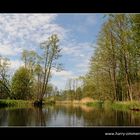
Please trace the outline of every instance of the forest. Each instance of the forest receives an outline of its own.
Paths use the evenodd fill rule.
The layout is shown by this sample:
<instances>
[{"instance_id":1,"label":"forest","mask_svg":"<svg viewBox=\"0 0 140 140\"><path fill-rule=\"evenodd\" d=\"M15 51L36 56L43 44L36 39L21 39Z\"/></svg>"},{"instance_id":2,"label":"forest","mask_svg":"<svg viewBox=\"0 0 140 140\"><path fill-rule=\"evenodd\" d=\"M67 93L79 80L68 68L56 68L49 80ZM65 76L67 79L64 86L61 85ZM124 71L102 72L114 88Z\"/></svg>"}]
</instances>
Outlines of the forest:
<instances>
[{"instance_id":1,"label":"forest","mask_svg":"<svg viewBox=\"0 0 140 140\"><path fill-rule=\"evenodd\" d=\"M34 51L24 50L22 51L21 58L24 63L25 64L16 70L12 77L8 74L9 68L10 60L4 56L0 56L0 100L30 100L34 102L34 105L41 105L44 99L59 101L67 101L80 100L86 97L90 97L94 100L104 101L109 100L113 102L116 101L140 101L140 14L106 14L107 20L103 24L98 34L97 41L97 45L94 49L92 56L90 59L88 71L85 75L81 75L80 77L76 78L71 78L67 80L66 86L66 90L58 90L58 88L54 86L49 82L52 76L51 70L54 68L60 71L63 69L59 61L59 57L61 57L61 51L57 34L53 34L45 41L40 44L40 53Z\"/></svg>"}]
</instances>

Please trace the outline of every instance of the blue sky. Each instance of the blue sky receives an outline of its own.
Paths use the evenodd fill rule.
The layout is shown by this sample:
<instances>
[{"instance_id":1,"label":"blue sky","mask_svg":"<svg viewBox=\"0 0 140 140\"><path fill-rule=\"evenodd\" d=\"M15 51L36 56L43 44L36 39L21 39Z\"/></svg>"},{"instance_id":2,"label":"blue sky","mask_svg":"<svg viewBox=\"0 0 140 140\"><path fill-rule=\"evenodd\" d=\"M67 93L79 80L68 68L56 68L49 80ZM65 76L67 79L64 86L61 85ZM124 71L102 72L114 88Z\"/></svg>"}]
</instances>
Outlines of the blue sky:
<instances>
[{"instance_id":1,"label":"blue sky","mask_svg":"<svg viewBox=\"0 0 140 140\"><path fill-rule=\"evenodd\" d=\"M89 60L94 50L91 46L96 46L97 36L101 28L101 26L105 20L104 14L84 14L73 13L69 14L0 14L0 55L10 58L11 62L10 68L13 73L19 66L24 65L20 57L23 49L34 50L39 51L39 43L47 39L52 33L57 33L60 40L60 46L62 49L62 53L61 51L62 56L59 60L63 65L64 69L60 72L56 72L54 68L52 71L53 76L51 82L55 85L60 89L64 89L66 82L69 78L75 78L86 73L88 69Z\"/></svg>"}]
</instances>

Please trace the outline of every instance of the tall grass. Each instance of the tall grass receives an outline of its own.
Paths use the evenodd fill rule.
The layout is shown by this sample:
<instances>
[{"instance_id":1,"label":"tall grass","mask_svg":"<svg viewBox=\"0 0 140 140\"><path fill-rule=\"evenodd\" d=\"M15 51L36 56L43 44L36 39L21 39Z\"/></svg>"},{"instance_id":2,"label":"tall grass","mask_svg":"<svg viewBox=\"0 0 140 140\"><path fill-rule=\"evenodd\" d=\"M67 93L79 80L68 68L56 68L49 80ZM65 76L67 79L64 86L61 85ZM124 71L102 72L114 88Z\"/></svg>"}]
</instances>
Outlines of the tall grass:
<instances>
[{"instance_id":1,"label":"tall grass","mask_svg":"<svg viewBox=\"0 0 140 140\"><path fill-rule=\"evenodd\" d=\"M85 104L88 106L92 106L102 108L103 106L103 102L99 101L95 101L93 102L89 102Z\"/></svg>"},{"instance_id":2,"label":"tall grass","mask_svg":"<svg viewBox=\"0 0 140 140\"><path fill-rule=\"evenodd\" d=\"M131 101L133 102L128 101L124 101L122 102L118 101L114 102L109 101L99 102L101 101L98 101L94 102L90 102L85 104L89 106L102 107L106 109L110 109L125 110L132 110L130 109L134 110L132 109L136 110L134 109L138 110L136 109L140 110L140 102L136 101Z\"/></svg>"},{"instance_id":3,"label":"tall grass","mask_svg":"<svg viewBox=\"0 0 140 140\"><path fill-rule=\"evenodd\" d=\"M10 106L17 107L24 107L31 106L32 105L32 101L24 100L8 100L10 99L6 100L1 99L0 102L0 107L12 107Z\"/></svg>"},{"instance_id":4,"label":"tall grass","mask_svg":"<svg viewBox=\"0 0 140 140\"><path fill-rule=\"evenodd\" d=\"M116 102L112 103L112 108L115 109L119 109L123 110L130 109L140 109L140 102L136 101L131 101L133 102L127 101L123 102Z\"/></svg>"}]
</instances>

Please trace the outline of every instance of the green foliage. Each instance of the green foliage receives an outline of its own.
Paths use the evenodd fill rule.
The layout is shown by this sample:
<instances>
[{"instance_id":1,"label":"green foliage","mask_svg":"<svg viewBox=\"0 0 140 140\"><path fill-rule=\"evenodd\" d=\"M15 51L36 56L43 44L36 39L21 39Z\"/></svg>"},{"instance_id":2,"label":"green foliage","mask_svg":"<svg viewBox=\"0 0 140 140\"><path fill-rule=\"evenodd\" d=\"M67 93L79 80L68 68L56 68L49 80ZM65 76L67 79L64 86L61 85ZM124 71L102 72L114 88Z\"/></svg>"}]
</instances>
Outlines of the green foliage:
<instances>
[{"instance_id":1,"label":"green foliage","mask_svg":"<svg viewBox=\"0 0 140 140\"><path fill-rule=\"evenodd\" d=\"M115 14L108 16L108 17L107 21L103 24L102 28L98 36L98 46L95 50L93 55L91 58L90 63L90 67L89 71L85 76L83 79L84 85L83 83L84 94L91 94L87 96L91 96L95 99L101 100L122 101L130 100L131 101L140 99L140 94L139 96L140 90L139 86L140 80L140 46L139 48L140 42L140 14Z\"/></svg>"},{"instance_id":2,"label":"green foliage","mask_svg":"<svg viewBox=\"0 0 140 140\"><path fill-rule=\"evenodd\" d=\"M7 58L0 56L0 97L1 99L5 99L9 97L10 97L10 89L9 78L8 80L9 75L7 74L8 72L9 60Z\"/></svg>"},{"instance_id":3,"label":"green foliage","mask_svg":"<svg viewBox=\"0 0 140 140\"><path fill-rule=\"evenodd\" d=\"M34 71L34 67L37 62L38 57L39 57L35 51L33 51L23 50L21 58L24 62L24 67L29 69L31 73L32 72Z\"/></svg>"},{"instance_id":4,"label":"green foliage","mask_svg":"<svg viewBox=\"0 0 140 140\"><path fill-rule=\"evenodd\" d=\"M83 91L82 92L84 93L82 97L89 97L93 98L94 94L92 93L96 90L95 89L93 85L88 84L83 87Z\"/></svg>"},{"instance_id":5,"label":"green foliage","mask_svg":"<svg viewBox=\"0 0 140 140\"><path fill-rule=\"evenodd\" d=\"M140 105L139 102L135 101L131 102L114 102L111 106L112 109L125 110L138 109L140 109Z\"/></svg>"},{"instance_id":6,"label":"green foliage","mask_svg":"<svg viewBox=\"0 0 140 140\"><path fill-rule=\"evenodd\" d=\"M135 101L132 102L128 101L127 102L125 101L122 102L118 101L112 102L108 100L107 100L103 102L98 101L86 103L87 106L97 107L106 109L121 110L129 110L136 109L140 109L140 105L139 102Z\"/></svg>"},{"instance_id":7,"label":"green foliage","mask_svg":"<svg viewBox=\"0 0 140 140\"><path fill-rule=\"evenodd\" d=\"M32 75L31 77L29 70L23 67L20 67L15 73L12 79L12 83L11 87L12 91L12 97L15 99L25 99L23 100L27 99L30 99L31 97L32 85L32 81L31 83L32 79Z\"/></svg>"},{"instance_id":8,"label":"green foliage","mask_svg":"<svg viewBox=\"0 0 140 140\"><path fill-rule=\"evenodd\" d=\"M7 100L2 99L1 101L0 99L0 107L19 107L17 108L25 107L29 107L30 106L31 107L33 103L32 102L32 101L18 100L11 100L7 99Z\"/></svg>"},{"instance_id":9,"label":"green foliage","mask_svg":"<svg viewBox=\"0 0 140 140\"><path fill-rule=\"evenodd\" d=\"M48 39L48 40L41 43L40 48L42 49L41 54L36 53L38 52L33 51L23 50L21 58L22 59L24 63L24 67L23 67L16 71L12 79L11 86L11 98L16 99L30 99L39 100L39 101L43 100L44 95L48 94L47 96L51 95L49 94L53 94L52 91L52 86L49 85L49 81L51 77L51 71L52 67L55 67L59 69L60 71L60 64L59 64L55 61L60 57L60 53L61 49L60 49L58 44L59 40L56 34L52 34Z\"/></svg>"},{"instance_id":10,"label":"green foliage","mask_svg":"<svg viewBox=\"0 0 140 140\"><path fill-rule=\"evenodd\" d=\"M42 57L41 55L42 61L43 68L42 66L43 72L43 77L41 90L39 94L40 94L38 98L40 100L42 100L44 96L47 92L48 84L51 77L51 71L52 67L58 68L56 67L60 64L57 63L57 59L61 56L60 53L61 49L59 47L59 40L57 34L54 34L50 36L46 42L45 40L42 44L41 42L41 46L40 46L43 52L43 53Z\"/></svg>"},{"instance_id":11,"label":"green foliage","mask_svg":"<svg viewBox=\"0 0 140 140\"><path fill-rule=\"evenodd\" d=\"M103 102L97 101L93 102L89 102L85 104L88 106L91 106L101 108L103 107Z\"/></svg>"},{"instance_id":12,"label":"green foliage","mask_svg":"<svg viewBox=\"0 0 140 140\"><path fill-rule=\"evenodd\" d=\"M97 45L92 56L90 60L90 65L88 73L86 75L79 78L69 79L66 85L66 90L60 92L55 88L48 83L51 78L51 71L53 67L60 70L61 65L57 61L60 56L61 48L60 50L58 36L55 34L51 35L48 39L40 44L40 54L34 51L30 51L24 50L22 53L22 59L24 62L24 67L19 68L15 73L13 77L11 82L9 82L7 71L8 71L8 59L0 56L0 98L4 99L8 98L19 99L24 99L24 100L33 98L39 101L43 100L44 96L51 99L52 98L55 100L79 100L85 97L89 97L100 101L111 100L108 102L104 102L104 106L109 106L115 101L131 101L140 99L140 14L108 14L107 19L102 26L101 30L98 35ZM119 104L112 104L115 106L122 106Z\"/></svg>"}]
</instances>

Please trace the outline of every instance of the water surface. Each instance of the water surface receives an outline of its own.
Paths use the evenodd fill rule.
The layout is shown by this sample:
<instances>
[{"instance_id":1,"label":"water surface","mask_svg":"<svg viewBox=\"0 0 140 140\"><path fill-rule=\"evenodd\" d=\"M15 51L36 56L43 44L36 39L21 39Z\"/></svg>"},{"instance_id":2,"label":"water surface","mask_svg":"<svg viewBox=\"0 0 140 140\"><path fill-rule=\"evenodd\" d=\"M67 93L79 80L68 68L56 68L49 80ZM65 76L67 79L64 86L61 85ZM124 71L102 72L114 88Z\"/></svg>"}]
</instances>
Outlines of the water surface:
<instances>
[{"instance_id":1,"label":"water surface","mask_svg":"<svg viewBox=\"0 0 140 140\"><path fill-rule=\"evenodd\" d=\"M45 106L41 108L33 108L35 107L29 108L11 108L13 107L7 108L0 108L0 126L49 126L53 127L58 126L140 126L140 112L128 111L130 110L125 111L121 111L117 110L107 109L96 107L90 107L83 105L48 105L50 106Z\"/></svg>"}]
</instances>

